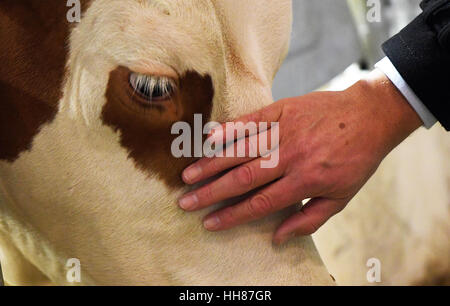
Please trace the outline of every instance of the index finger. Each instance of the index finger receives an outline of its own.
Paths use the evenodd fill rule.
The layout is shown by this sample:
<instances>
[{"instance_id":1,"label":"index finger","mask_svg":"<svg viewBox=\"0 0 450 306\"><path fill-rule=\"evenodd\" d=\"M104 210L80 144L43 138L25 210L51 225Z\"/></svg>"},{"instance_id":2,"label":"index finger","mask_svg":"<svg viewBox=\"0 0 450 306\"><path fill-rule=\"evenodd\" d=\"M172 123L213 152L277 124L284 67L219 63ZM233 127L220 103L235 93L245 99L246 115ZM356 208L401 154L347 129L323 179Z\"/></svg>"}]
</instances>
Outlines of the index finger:
<instances>
[{"instance_id":1,"label":"index finger","mask_svg":"<svg viewBox=\"0 0 450 306\"><path fill-rule=\"evenodd\" d=\"M282 107L281 103L277 102L252 114L245 115L233 121L221 124L221 125L211 130L207 140L211 143L228 143L263 132L266 130L270 129L271 124L279 121L282 113Z\"/></svg>"}]
</instances>

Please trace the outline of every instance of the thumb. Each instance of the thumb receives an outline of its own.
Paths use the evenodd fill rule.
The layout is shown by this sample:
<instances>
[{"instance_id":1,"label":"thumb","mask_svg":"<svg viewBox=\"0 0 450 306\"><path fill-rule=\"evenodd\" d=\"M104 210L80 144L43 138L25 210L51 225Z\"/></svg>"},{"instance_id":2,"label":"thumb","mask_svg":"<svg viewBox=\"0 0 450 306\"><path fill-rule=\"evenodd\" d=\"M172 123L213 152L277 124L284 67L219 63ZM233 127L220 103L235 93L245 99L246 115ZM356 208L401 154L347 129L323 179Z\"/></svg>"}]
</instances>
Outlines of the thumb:
<instances>
[{"instance_id":1,"label":"thumb","mask_svg":"<svg viewBox=\"0 0 450 306\"><path fill-rule=\"evenodd\" d=\"M325 223L333 216L338 213L344 208L348 201L323 198L316 198L309 201L300 211L289 218L277 229L273 239L274 243L278 245L285 243L290 239L296 236L304 236L313 234Z\"/></svg>"}]
</instances>

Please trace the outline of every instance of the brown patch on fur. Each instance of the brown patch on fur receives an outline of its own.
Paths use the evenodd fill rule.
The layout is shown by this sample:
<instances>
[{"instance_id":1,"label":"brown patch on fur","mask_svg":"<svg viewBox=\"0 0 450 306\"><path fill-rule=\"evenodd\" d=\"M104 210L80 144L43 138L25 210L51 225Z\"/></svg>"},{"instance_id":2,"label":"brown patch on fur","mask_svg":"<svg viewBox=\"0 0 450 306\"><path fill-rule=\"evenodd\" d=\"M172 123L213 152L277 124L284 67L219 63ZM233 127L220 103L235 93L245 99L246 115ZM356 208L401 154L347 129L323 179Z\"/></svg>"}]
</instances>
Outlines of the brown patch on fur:
<instances>
[{"instance_id":1,"label":"brown patch on fur","mask_svg":"<svg viewBox=\"0 0 450 306\"><path fill-rule=\"evenodd\" d=\"M66 6L66 1L54 0L1 0L0 5L0 146L0 160L15 161L20 153L31 148L32 141L42 125L52 120L56 114L58 101L60 99L68 48L67 43L70 30L70 25L66 18L66 13L70 8ZM82 1L82 9L85 10L89 6L90 1Z\"/></svg>"},{"instance_id":2,"label":"brown patch on fur","mask_svg":"<svg viewBox=\"0 0 450 306\"><path fill-rule=\"evenodd\" d=\"M194 158L175 158L171 152L172 141L180 135L171 135L171 129L173 124L180 121L188 122L193 132L194 114L203 114L203 125L210 117L214 92L212 81L209 76L201 76L195 72L187 72L180 80L178 89L170 101L161 102L149 107L140 106L139 97L134 93L128 82L130 71L126 68L120 67L111 72L106 93L107 102L103 108L102 117L103 122L121 134L121 145L129 151L129 155L140 169L152 174L157 174L171 187L183 186L181 175L183 169L193 162Z\"/></svg>"},{"instance_id":3,"label":"brown patch on fur","mask_svg":"<svg viewBox=\"0 0 450 306\"><path fill-rule=\"evenodd\" d=\"M24 91L20 90L0 81L0 159L6 160L12 162L17 158L21 152L30 149L32 140L37 133L41 125L52 119L56 113L56 108L43 101L28 94Z\"/></svg>"}]
</instances>

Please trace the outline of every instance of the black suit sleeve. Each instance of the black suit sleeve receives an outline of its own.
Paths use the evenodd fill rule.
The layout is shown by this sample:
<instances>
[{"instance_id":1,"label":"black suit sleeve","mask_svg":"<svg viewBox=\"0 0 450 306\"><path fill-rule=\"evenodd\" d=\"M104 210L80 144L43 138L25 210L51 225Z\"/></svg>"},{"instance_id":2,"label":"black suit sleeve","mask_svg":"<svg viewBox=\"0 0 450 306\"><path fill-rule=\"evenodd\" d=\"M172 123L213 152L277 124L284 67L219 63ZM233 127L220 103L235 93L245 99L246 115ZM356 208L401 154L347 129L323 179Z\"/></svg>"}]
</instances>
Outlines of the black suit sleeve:
<instances>
[{"instance_id":1,"label":"black suit sleeve","mask_svg":"<svg viewBox=\"0 0 450 306\"><path fill-rule=\"evenodd\" d=\"M383 50L404 79L416 94L432 113L449 132L450 128L450 0L425 0L420 4L424 12L398 34L383 44Z\"/></svg>"}]
</instances>

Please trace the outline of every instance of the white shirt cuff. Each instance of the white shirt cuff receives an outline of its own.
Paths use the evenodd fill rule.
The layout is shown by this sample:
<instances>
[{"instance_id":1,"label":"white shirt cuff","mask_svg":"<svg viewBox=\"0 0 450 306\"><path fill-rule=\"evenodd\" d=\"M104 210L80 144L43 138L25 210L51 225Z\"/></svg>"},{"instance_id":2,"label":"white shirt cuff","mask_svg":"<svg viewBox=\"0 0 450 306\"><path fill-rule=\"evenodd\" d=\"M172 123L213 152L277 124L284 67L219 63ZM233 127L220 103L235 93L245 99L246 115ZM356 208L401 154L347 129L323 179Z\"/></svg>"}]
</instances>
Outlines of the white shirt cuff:
<instances>
[{"instance_id":1,"label":"white shirt cuff","mask_svg":"<svg viewBox=\"0 0 450 306\"><path fill-rule=\"evenodd\" d=\"M410 104L417 113L423 122L425 127L429 129L437 123L437 119L433 115L409 86L402 77L398 71L392 63L388 57L385 57L374 66L382 71L397 88L402 94Z\"/></svg>"}]
</instances>

